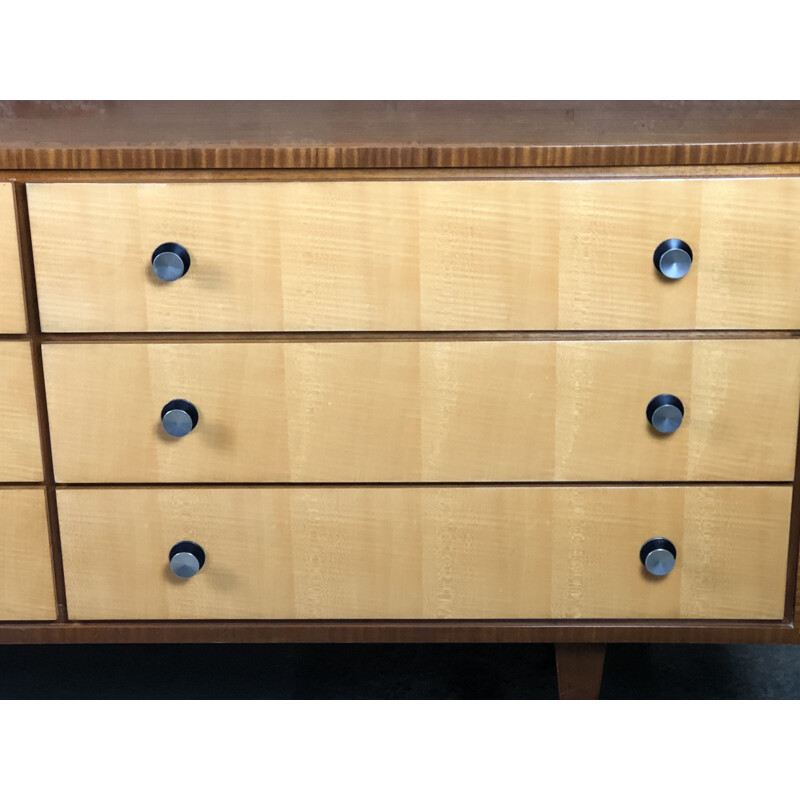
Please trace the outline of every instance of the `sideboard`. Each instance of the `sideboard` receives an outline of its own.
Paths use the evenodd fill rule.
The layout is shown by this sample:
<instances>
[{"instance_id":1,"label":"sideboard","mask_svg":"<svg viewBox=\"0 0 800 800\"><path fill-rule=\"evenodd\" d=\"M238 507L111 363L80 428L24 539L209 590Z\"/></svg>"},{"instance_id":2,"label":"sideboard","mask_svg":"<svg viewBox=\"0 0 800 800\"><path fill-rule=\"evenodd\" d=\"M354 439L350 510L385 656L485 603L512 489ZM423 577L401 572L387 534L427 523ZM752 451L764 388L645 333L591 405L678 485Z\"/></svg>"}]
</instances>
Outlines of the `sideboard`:
<instances>
[{"instance_id":1,"label":"sideboard","mask_svg":"<svg viewBox=\"0 0 800 800\"><path fill-rule=\"evenodd\" d=\"M0 643L293 642L554 642L562 698L597 697L607 642L795 643L797 634L798 495L796 491L800 384L800 102L232 102L2 101L0 122Z\"/></svg>"}]
</instances>

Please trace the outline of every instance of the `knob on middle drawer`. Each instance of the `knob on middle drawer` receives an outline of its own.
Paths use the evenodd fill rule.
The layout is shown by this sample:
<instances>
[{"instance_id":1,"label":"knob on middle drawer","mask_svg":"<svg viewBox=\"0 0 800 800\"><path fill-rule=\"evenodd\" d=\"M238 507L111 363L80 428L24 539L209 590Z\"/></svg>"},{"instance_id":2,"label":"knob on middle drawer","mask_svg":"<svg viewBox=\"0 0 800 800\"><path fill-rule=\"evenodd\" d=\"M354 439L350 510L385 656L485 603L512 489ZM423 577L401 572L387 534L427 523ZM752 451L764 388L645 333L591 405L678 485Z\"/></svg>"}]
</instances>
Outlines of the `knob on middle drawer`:
<instances>
[{"instance_id":1,"label":"knob on middle drawer","mask_svg":"<svg viewBox=\"0 0 800 800\"><path fill-rule=\"evenodd\" d=\"M649 573L655 576L663 576L669 574L675 566L677 555L676 547L670 540L662 537L656 537L645 542L640 549L640 560Z\"/></svg>"},{"instance_id":2,"label":"knob on middle drawer","mask_svg":"<svg viewBox=\"0 0 800 800\"><path fill-rule=\"evenodd\" d=\"M676 280L685 276L691 267L693 259L692 248L681 239L673 238L666 240L659 244L654 253L653 259L656 269L666 278Z\"/></svg>"},{"instance_id":3,"label":"knob on middle drawer","mask_svg":"<svg viewBox=\"0 0 800 800\"><path fill-rule=\"evenodd\" d=\"M646 409L646 416L651 425L660 433L669 434L677 430L682 423L684 415L684 406L679 398L671 394L660 394L651 399Z\"/></svg>"},{"instance_id":4,"label":"knob on middle drawer","mask_svg":"<svg viewBox=\"0 0 800 800\"><path fill-rule=\"evenodd\" d=\"M191 261L188 251L182 245L172 242L160 244L154 251L151 258L152 267L157 277L163 281L172 282L184 276L189 269Z\"/></svg>"},{"instance_id":5,"label":"knob on middle drawer","mask_svg":"<svg viewBox=\"0 0 800 800\"><path fill-rule=\"evenodd\" d=\"M199 415L196 407L191 402L181 399L174 399L163 406L161 413L162 427L167 434L174 437L182 437L190 433L196 426L199 420Z\"/></svg>"}]
</instances>

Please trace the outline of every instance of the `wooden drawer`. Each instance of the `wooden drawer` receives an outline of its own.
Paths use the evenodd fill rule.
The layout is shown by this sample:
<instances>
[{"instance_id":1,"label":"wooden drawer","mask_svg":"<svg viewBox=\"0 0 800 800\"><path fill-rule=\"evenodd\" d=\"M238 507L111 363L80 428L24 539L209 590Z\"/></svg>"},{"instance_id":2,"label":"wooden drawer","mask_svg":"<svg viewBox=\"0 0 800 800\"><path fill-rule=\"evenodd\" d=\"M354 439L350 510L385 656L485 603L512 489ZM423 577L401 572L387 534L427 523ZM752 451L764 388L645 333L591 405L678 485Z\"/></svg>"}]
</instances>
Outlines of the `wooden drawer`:
<instances>
[{"instance_id":1,"label":"wooden drawer","mask_svg":"<svg viewBox=\"0 0 800 800\"><path fill-rule=\"evenodd\" d=\"M800 178L573 181L542 180L302 182L179 184L31 184L27 185L42 326L45 331L579 330L800 328ZM682 238L693 248L692 270L681 280L666 280L654 268L655 247L668 238ZM155 247L176 241L188 249L192 266L182 279L166 284L155 277L150 262Z\"/></svg>"},{"instance_id":2,"label":"wooden drawer","mask_svg":"<svg viewBox=\"0 0 800 800\"><path fill-rule=\"evenodd\" d=\"M800 339L660 341L406 341L269 343L47 344L43 350L56 477L61 482L249 482L592 481L675 481L694 480L787 481L793 480L800 390ZM657 434L644 414L650 400L661 393L674 393L684 403L685 421L672 435ZM161 427L161 409L172 399L189 400L200 414L197 427L181 439L168 436Z\"/></svg>"},{"instance_id":3,"label":"wooden drawer","mask_svg":"<svg viewBox=\"0 0 800 800\"><path fill-rule=\"evenodd\" d=\"M0 489L0 620L54 620L56 616L55 599L44 491L40 488L23 489Z\"/></svg>"},{"instance_id":4,"label":"wooden drawer","mask_svg":"<svg viewBox=\"0 0 800 800\"><path fill-rule=\"evenodd\" d=\"M792 487L733 486L615 488L531 487L98 489L59 490L58 500L69 613L72 619L383 618L676 618L776 619L783 618ZM657 579L644 570L639 556L643 543L656 535L670 538L677 551L675 570ZM187 539L203 547L206 562L195 576L185 580L172 575L168 559L173 545Z\"/></svg>"},{"instance_id":5,"label":"wooden drawer","mask_svg":"<svg viewBox=\"0 0 800 800\"><path fill-rule=\"evenodd\" d=\"M0 440L0 481L42 481L42 466L36 403L34 389L31 351L29 343L18 341L0 341Z\"/></svg>"},{"instance_id":6,"label":"wooden drawer","mask_svg":"<svg viewBox=\"0 0 800 800\"><path fill-rule=\"evenodd\" d=\"M0 183L0 333L24 333L27 329L23 296L21 270L15 210L12 183Z\"/></svg>"}]
</instances>

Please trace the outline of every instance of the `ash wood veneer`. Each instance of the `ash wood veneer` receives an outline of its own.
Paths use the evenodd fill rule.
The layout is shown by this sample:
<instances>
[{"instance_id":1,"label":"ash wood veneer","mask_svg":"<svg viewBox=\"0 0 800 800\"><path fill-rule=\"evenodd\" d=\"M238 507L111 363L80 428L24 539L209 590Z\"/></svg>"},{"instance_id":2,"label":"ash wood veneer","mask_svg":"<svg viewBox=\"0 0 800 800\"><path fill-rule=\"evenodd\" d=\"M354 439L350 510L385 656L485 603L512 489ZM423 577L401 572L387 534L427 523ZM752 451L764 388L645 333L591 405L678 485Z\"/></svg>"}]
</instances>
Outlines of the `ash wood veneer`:
<instances>
[{"instance_id":1,"label":"ash wood veneer","mask_svg":"<svg viewBox=\"0 0 800 800\"><path fill-rule=\"evenodd\" d=\"M22 282L13 191L11 183L0 183L0 333L25 333L26 323L22 287Z\"/></svg>"},{"instance_id":2,"label":"ash wood veneer","mask_svg":"<svg viewBox=\"0 0 800 800\"><path fill-rule=\"evenodd\" d=\"M704 487L323 488L61 489L58 493L68 604L73 620L262 618L280 619L585 618L780 619L783 613L791 492L790 486ZM679 550L676 570L664 578L652 578L639 562L639 550L645 539L667 534ZM198 542L206 551L206 566L189 581L173 577L166 560L171 546L184 538Z\"/></svg>"},{"instance_id":3,"label":"ash wood veneer","mask_svg":"<svg viewBox=\"0 0 800 800\"><path fill-rule=\"evenodd\" d=\"M162 184L31 184L27 187L42 328L45 332L172 331L349 331L596 330L800 328L800 225L800 178L655 180L410 181ZM653 268L654 249L667 238L682 238L693 247L694 263L688 275L676 282L664 278ZM156 246L174 240L188 249L193 262L186 276L168 285L154 277L149 261Z\"/></svg>"},{"instance_id":4,"label":"ash wood veneer","mask_svg":"<svg viewBox=\"0 0 800 800\"><path fill-rule=\"evenodd\" d=\"M31 620L52 621L56 619L56 611L44 492L42 488L9 489L0 487L0 620Z\"/></svg>"},{"instance_id":5,"label":"ash wood veneer","mask_svg":"<svg viewBox=\"0 0 800 800\"><path fill-rule=\"evenodd\" d=\"M34 389L31 347L28 342L14 341L0 341L0 481L42 481L42 461L39 437L36 401Z\"/></svg>"},{"instance_id":6,"label":"ash wood veneer","mask_svg":"<svg viewBox=\"0 0 800 800\"><path fill-rule=\"evenodd\" d=\"M711 481L791 481L794 474L800 382L800 339L666 341L392 341L313 343L174 343L46 344L43 353L56 480L69 483L128 482ZM672 435L659 435L649 425L644 410L653 396L667 391L681 398L686 411L684 424ZM179 440L161 430L160 412L165 403L178 397L193 402L200 413L197 429Z\"/></svg>"}]
</instances>

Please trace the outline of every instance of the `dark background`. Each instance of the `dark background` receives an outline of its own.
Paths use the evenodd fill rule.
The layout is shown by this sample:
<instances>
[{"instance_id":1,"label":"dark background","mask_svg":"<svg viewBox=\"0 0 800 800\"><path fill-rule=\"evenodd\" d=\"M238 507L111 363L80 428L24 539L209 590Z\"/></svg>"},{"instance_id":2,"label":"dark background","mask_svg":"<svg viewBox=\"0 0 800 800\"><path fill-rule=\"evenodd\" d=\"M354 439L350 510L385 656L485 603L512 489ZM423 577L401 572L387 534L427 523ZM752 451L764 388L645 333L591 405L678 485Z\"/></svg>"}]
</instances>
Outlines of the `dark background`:
<instances>
[{"instance_id":1,"label":"dark background","mask_svg":"<svg viewBox=\"0 0 800 800\"><path fill-rule=\"evenodd\" d=\"M287 645L52 645L0 647L0 699L253 699L556 699L557 687L553 646L538 644L448 645L335 645L327 644ZM608 645L601 699L800 699L800 646L782 645Z\"/></svg>"}]
</instances>

